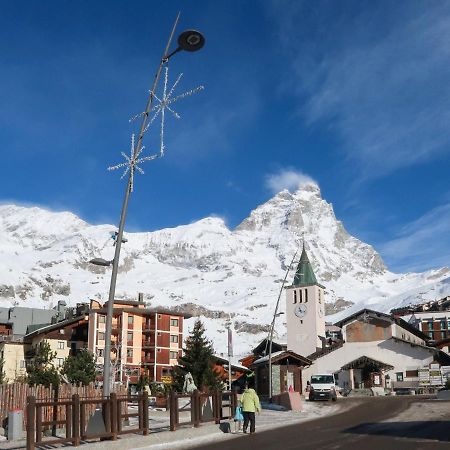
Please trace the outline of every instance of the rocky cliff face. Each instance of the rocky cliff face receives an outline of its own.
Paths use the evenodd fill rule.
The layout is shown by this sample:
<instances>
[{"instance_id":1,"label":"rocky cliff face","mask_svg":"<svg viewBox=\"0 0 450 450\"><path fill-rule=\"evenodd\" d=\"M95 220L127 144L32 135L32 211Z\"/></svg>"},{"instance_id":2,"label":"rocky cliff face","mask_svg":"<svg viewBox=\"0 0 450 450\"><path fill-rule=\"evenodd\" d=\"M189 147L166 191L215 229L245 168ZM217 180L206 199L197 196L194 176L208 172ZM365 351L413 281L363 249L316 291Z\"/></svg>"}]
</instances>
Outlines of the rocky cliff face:
<instances>
[{"instance_id":1,"label":"rocky cliff face","mask_svg":"<svg viewBox=\"0 0 450 450\"><path fill-rule=\"evenodd\" d=\"M450 273L446 268L419 274L394 274L388 271L381 258L373 248L348 234L341 222L336 219L332 206L323 199L317 185L309 184L293 193L284 190L257 208L234 230L229 230L221 219L207 218L191 224L149 233L127 233L128 242L123 246L116 296L136 298L138 292L144 292L146 301L153 306L163 306L179 310L185 308L205 319L206 328L218 351L224 351L226 339L225 322L231 320L237 335L234 340L237 353L246 352L249 346L263 338L271 318L285 272L304 235L307 249L318 279L326 288L327 311L337 317L365 306L385 311L400 305L450 294ZM105 300L108 294L110 270L87 263L93 257L112 259L114 250L110 236L116 227L110 225L92 226L70 213L55 213L36 208L11 206L0 206L0 301L4 304L19 304L50 307L62 298L71 304L95 298ZM280 337L285 333L284 323L280 319L276 329Z\"/></svg>"}]
</instances>

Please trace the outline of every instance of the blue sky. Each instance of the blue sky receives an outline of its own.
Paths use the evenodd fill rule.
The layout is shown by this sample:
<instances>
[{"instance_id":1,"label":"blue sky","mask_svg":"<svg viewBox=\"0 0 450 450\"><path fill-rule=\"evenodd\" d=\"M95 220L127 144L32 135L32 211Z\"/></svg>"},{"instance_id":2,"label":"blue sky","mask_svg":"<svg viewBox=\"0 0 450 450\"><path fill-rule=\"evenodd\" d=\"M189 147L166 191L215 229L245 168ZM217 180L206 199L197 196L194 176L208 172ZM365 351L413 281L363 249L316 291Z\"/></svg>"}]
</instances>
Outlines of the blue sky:
<instances>
[{"instance_id":1,"label":"blue sky","mask_svg":"<svg viewBox=\"0 0 450 450\"><path fill-rule=\"evenodd\" d=\"M450 264L450 45L450 3L413 1L241 1L101 2L49 0L44 2L0 2L0 145L3 163L1 199L2 203L37 204L55 210L71 210L90 223L117 223L125 184L118 173L106 172L106 167L121 161L120 151L129 152L130 135L139 125L127 120L144 109L148 90L177 10L182 13L178 31L195 27L204 33L208 42L199 53L178 53L170 62L171 79L184 72L178 93L203 84L205 90L176 104L181 120L169 117L166 123L166 157L143 165L145 176L138 175L128 214L127 230L153 230L188 223L213 214L223 217L231 228L282 187L292 188L306 176L316 180L350 233L375 246L394 271L421 270ZM158 149L157 128L145 138L146 152Z\"/></svg>"}]
</instances>

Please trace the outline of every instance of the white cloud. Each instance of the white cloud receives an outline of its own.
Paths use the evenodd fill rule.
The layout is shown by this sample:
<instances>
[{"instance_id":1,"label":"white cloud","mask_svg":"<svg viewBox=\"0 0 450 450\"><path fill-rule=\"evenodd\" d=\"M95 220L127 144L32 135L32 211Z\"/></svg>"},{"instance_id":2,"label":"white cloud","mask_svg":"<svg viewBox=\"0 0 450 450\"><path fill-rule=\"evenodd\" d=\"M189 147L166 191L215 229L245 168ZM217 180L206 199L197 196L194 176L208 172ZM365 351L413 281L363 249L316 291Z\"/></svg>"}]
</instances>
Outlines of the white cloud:
<instances>
[{"instance_id":1,"label":"white cloud","mask_svg":"<svg viewBox=\"0 0 450 450\"><path fill-rule=\"evenodd\" d=\"M416 220L402 227L397 237L381 245L379 249L389 266L393 267L397 271L413 271L450 266L450 203L446 203L429 211Z\"/></svg>"},{"instance_id":2,"label":"white cloud","mask_svg":"<svg viewBox=\"0 0 450 450\"><path fill-rule=\"evenodd\" d=\"M317 182L309 176L300 171L297 171L293 169L282 169L278 172L273 174L266 175L265 182L265 186L273 193L277 193L285 189L290 191L294 191L303 186L309 184L313 184L317 185Z\"/></svg>"},{"instance_id":3,"label":"white cloud","mask_svg":"<svg viewBox=\"0 0 450 450\"><path fill-rule=\"evenodd\" d=\"M326 122L341 137L346 156L358 166L361 178L372 178L390 173L398 169L438 157L450 152L450 85L448 81L450 74L450 4L443 2L401 2L402 7L373 4L370 8L359 7L338 11L332 8L328 2L318 3L312 9L310 3L284 2L282 7L275 2L277 14L272 15L278 22L281 42L290 62L290 70L285 70L283 79L290 81L283 87L299 98L303 113L308 123Z\"/></svg>"}]
</instances>

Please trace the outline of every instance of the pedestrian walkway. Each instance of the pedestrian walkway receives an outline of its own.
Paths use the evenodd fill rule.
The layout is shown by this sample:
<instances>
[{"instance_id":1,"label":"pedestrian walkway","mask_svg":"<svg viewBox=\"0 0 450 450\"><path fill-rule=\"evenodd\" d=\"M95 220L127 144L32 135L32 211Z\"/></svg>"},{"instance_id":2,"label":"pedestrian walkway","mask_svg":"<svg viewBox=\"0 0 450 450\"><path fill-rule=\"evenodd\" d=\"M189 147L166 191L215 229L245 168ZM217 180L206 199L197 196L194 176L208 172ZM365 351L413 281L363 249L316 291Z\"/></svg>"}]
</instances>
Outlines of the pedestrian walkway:
<instances>
[{"instance_id":1,"label":"pedestrian walkway","mask_svg":"<svg viewBox=\"0 0 450 450\"><path fill-rule=\"evenodd\" d=\"M219 429L219 425L210 422L201 425L197 429L189 425L182 426L174 432L169 431L169 411L149 410L149 424L150 434L146 436L132 434L120 436L117 441L105 441L89 443L89 450L154 450L170 448L172 450L185 449L214 442L244 437L242 432L234 433L235 428L234 421L230 422L232 433L224 433ZM256 432L259 432L306 421L333 414L342 409L344 402L337 403L319 402L312 403L308 402L303 402L303 411L276 411L263 409L260 415L256 416ZM0 450L25 449L25 440L17 442L0 442ZM181 413L179 419L189 421L189 412Z\"/></svg>"}]
</instances>

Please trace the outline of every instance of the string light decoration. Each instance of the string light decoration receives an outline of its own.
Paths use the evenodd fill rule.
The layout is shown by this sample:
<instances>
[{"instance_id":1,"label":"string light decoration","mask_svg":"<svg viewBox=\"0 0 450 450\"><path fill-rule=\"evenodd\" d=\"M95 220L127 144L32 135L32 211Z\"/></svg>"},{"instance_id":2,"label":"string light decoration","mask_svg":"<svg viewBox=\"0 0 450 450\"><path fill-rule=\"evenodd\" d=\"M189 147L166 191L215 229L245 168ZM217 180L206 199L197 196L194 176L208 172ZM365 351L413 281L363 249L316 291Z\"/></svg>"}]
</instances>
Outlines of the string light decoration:
<instances>
[{"instance_id":1,"label":"string light decoration","mask_svg":"<svg viewBox=\"0 0 450 450\"><path fill-rule=\"evenodd\" d=\"M156 159L160 155L154 155L138 158L146 146L142 146L138 151L135 147L135 136L136 135L132 134L131 141L131 148L130 157L122 151L121 153L126 161L113 166L109 166L107 170L110 171L116 170L122 168L126 168L122 174L121 179L123 179L130 171L130 192L133 192L134 180L134 174L136 170L143 175L145 173L141 167L139 167L139 164Z\"/></svg>"},{"instance_id":2,"label":"string light decoration","mask_svg":"<svg viewBox=\"0 0 450 450\"><path fill-rule=\"evenodd\" d=\"M176 102L186 97L191 96L204 89L203 84L195 88L173 97L174 92L184 73L179 74L175 82L168 92L169 67L166 65L164 68L164 80L162 94L160 98L155 91L149 91L150 95L159 103L150 109L149 114L154 113L153 114L143 131L145 133L160 115L160 157L164 156L165 147L164 138L165 114L166 110L172 114L177 119L181 118L180 114L173 109L172 105ZM130 119L130 122L146 114L145 112L141 112Z\"/></svg>"}]
</instances>

